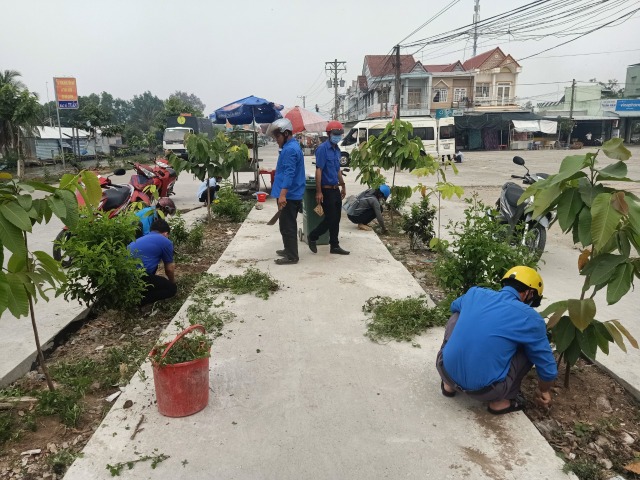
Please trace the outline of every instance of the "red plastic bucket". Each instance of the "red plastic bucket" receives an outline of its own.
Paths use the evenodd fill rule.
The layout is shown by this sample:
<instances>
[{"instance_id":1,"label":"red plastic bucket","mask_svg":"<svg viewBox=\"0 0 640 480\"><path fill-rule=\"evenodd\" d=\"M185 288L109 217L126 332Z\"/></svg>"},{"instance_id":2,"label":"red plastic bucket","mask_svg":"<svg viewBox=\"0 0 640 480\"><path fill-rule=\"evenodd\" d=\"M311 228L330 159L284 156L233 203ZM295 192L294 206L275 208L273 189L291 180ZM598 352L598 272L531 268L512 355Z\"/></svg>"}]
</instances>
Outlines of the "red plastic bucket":
<instances>
[{"instance_id":1,"label":"red plastic bucket","mask_svg":"<svg viewBox=\"0 0 640 480\"><path fill-rule=\"evenodd\" d=\"M258 192L259 193L256 193L258 203L259 202L265 202L267 194L262 192Z\"/></svg>"},{"instance_id":2,"label":"red plastic bucket","mask_svg":"<svg viewBox=\"0 0 640 480\"><path fill-rule=\"evenodd\" d=\"M172 365L160 365L152 359L154 381L158 410L162 415L170 417L182 417L191 415L200 411L207 406L209 397L209 357ZM161 358L164 358L172 346L183 336L196 329L206 332L202 325L193 325L184 330L171 342L167 344ZM158 351L154 348L149 354L153 355Z\"/></svg>"}]
</instances>

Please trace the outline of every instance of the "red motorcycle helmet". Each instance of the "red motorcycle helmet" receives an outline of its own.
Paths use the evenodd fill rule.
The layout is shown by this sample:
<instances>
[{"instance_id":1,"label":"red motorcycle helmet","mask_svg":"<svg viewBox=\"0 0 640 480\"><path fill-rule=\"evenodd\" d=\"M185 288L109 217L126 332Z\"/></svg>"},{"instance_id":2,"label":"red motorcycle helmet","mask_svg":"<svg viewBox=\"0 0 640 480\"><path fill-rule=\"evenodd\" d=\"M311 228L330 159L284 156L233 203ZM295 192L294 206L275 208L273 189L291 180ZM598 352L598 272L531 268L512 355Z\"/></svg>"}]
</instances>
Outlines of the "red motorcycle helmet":
<instances>
[{"instance_id":1,"label":"red motorcycle helmet","mask_svg":"<svg viewBox=\"0 0 640 480\"><path fill-rule=\"evenodd\" d=\"M157 207L165 213L165 215L171 215L175 214L176 210L176 207L174 203L170 198L164 197L160 198L158 202Z\"/></svg>"},{"instance_id":2,"label":"red motorcycle helmet","mask_svg":"<svg viewBox=\"0 0 640 480\"><path fill-rule=\"evenodd\" d=\"M329 134L340 135L344 133L344 128L342 123L338 121L334 120L333 120L329 122L328 123L326 127L326 132Z\"/></svg>"}]
</instances>

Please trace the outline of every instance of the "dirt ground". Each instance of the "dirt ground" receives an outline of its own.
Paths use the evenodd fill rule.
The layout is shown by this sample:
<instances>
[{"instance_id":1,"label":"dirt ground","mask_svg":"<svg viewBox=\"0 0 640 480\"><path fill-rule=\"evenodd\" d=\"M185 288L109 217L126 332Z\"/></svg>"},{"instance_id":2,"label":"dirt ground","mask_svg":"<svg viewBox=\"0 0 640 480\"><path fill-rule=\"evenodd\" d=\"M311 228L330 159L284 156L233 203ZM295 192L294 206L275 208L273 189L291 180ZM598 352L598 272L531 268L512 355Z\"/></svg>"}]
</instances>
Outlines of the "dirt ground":
<instances>
[{"instance_id":1,"label":"dirt ground","mask_svg":"<svg viewBox=\"0 0 640 480\"><path fill-rule=\"evenodd\" d=\"M640 412L637 401L617 383L591 363L581 360L571 373L570 389L566 390L559 381L553 392L554 403L549 411L542 411L530 402L525 412L559 455L563 457L582 480L602 480L620 474L629 479L640 479L640 463L640 453L637 440L640 435ZM196 254L180 256L177 271L180 288L178 297L165 303L162 309L145 318L135 316L125 319L113 312L106 312L87 321L62 337L48 359L49 366L89 359L99 360L108 348L134 345L139 351L148 352L164 327L169 323L201 273L218 260L240 225L217 221L207 227L203 248ZM82 400L83 412L76 428L65 427L58 417L34 415L34 404L29 402L10 411L14 422L14 437L0 446L0 479L59 479L73 459L82 449L111 407L105 398L118 390L113 386L102 387L97 380ZM407 236L390 227L391 234L382 237L392 254L405 265L428 294L437 302L445 296L432 273L436 255L428 251L410 251ZM40 374L32 372L13 385L26 396L47 388ZM537 381L532 373L523 384L524 397L532 398ZM127 378L135 374L135 368L123 372L120 365L120 374ZM38 448L40 453L24 453Z\"/></svg>"},{"instance_id":2,"label":"dirt ground","mask_svg":"<svg viewBox=\"0 0 640 480\"><path fill-rule=\"evenodd\" d=\"M161 307L149 315L138 314L125 318L119 313L111 311L95 315L60 336L53 351L49 352L47 362L50 371L55 371L57 365L104 361L106 352L113 348L138 353L119 365L114 367L124 383L137 372L137 365L132 358L141 359L150 351L160 334L184 302L200 275L216 262L236 233L241 224L217 220L206 226L202 248L196 253L176 251L176 278L178 285L178 294L175 298L162 302ZM117 385L103 385L98 377L88 388L87 393L81 400L82 412L76 428L66 427L57 416L44 416L36 413L35 403L28 401L11 410L0 410L0 414L10 414L12 421L11 438L3 444L0 437L0 479L59 479L93 434L112 405L104 399L118 390ZM46 390L46 384L42 374L32 371L10 387L20 392L20 396L33 397L37 392ZM0 421L0 431L4 428ZM56 376L52 377L57 384Z\"/></svg>"}]
</instances>

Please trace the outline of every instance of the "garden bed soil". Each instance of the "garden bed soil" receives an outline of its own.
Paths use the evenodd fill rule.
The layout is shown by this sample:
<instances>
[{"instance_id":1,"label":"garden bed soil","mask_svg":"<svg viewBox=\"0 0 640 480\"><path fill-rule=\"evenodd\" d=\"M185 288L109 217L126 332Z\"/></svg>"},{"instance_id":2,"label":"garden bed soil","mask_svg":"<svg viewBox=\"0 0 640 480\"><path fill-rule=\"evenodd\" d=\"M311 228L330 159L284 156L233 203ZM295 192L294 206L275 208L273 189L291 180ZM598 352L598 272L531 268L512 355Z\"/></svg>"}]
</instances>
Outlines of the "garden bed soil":
<instances>
[{"instance_id":1,"label":"garden bed soil","mask_svg":"<svg viewBox=\"0 0 640 480\"><path fill-rule=\"evenodd\" d=\"M230 243L241 224L215 220L210 225L206 225L202 247L196 253L182 253L180 249L176 249L176 278L179 289L176 297L158 304L159 308L147 315L137 314L124 318L120 312L109 311L93 316L74 327L75 331L67 331L57 339L55 349L48 353L47 365L51 372L59 364L77 364L87 361L102 362L110 348L129 349L143 358L151 349L164 329L171 321L188 296L199 277L215 263ZM35 415L35 402L10 410L13 426L10 431L14 438L0 445L0 479L52 479L61 478L73 459L84 447L112 405L104 399L118 390L117 386L103 386L98 379L89 386L81 402L83 410L76 427L72 428L64 425L57 416ZM21 396L32 396L38 391L46 390L46 384L41 374L33 370L10 388L19 389ZM139 364L116 364L116 379L119 375L125 382L136 373ZM22 455L29 450L41 450L38 454ZM4 427L0 421L0 434ZM0 410L0 415L10 412Z\"/></svg>"},{"instance_id":2,"label":"garden bed soil","mask_svg":"<svg viewBox=\"0 0 640 480\"><path fill-rule=\"evenodd\" d=\"M637 401L617 382L591 363L581 360L572 371L569 391L559 381L553 391L553 404L549 410L542 410L529 401L525 413L560 456L565 459L582 480L597 480L611 478L618 474L628 479L639 479L640 463L640 412ZM148 352L188 295L187 285L195 284L194 276L205 272L220 256L241 225L215 221L206 228L203 245L198 253L182 258L176 270L176 278L186 286L180 289L178 297L166 302L163 308L146 318L134 317L123 321L120 314L107 312L84 322L77 331L68 334L50 355L47 365L52 366L62 362L72 363L82 359L98 359L103 351L111 347L133 344ZM17 437L0 446L0 479L61 478L66 468L61 451L74 455L81 451L110 408L104 398L118 389L95 386L83 399L84 411L76 428L65 427L57 417L35 417L36 431L29 430L24 419L33 417L32 408L15 409L12 414L17 425L14 433L21 430ZM437 302L446 295L439 287L432 272L437 255L427 250L410 251L407 237L399 229L397 216L393 224L385 211L385 221L391 233L380 237L394 257L405 265L426 292ZM14 385L27 395L35 390L43 390L47 387L38 372L31 372ZM530 374L522 385L525 398L533 399L537 381L534 374ZM20 455L31 449L42 449L40 454ZM123 375L130 377L135 372L133 368Z\"/></svg>"}]
</instances>

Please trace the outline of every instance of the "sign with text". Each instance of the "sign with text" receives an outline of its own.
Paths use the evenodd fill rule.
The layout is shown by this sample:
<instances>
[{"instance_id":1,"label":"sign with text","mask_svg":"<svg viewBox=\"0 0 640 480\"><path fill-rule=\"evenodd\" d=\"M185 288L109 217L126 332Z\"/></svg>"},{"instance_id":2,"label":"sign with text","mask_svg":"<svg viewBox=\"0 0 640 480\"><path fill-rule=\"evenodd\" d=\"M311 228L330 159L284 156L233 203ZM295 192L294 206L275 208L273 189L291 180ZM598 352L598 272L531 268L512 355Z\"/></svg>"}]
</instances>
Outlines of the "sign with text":
<instances>
[{"instance_id":1,"label":"sign with text","mask_svg":"<svg viewBox=\"0 0 640 480\"><path fill-rule=\"evenodd\" d=\"M54 80L54 85L56 97L56 101L59 109L78 109L79 105L77 91L76 79L72 77L56 77Z\"/></svg>"},{"instance_id":2,"label":"sign with text","mask_svg":"<svg viewBox=\"0 0 640 480\"><path fill-rule=\"evenodd\" d=\"M449 117L453 116L453 110L451 109L437 109L436 112L436 119L442 118Z\"/></svg>"},{"instance_id":3,"label":"sign with text","mask_svg":"<svg viewBox=\"0 0 640 480\"><path fill-rule=\"evenodd\" d=\"M640 99L622 99L616 101L616 106L615 111L640 111Z\"/></svg>"}]
</instances>

